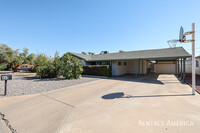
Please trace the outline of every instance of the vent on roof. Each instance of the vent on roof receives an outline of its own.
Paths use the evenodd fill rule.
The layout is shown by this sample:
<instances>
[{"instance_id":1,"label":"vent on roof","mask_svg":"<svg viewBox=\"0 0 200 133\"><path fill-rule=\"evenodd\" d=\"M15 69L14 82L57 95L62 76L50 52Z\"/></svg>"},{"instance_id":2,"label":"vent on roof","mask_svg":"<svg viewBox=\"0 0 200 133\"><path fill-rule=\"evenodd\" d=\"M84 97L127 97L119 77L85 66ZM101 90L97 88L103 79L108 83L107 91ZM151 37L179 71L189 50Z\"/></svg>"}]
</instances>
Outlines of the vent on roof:
<instances>
[{"instance_id":1,"label":"vent on roof","mask_svg":"<svg viewBox=\"0 0 200 133\"><path fill-rule=\"evenodd\" d=\"M108 51L101 51L100 55L101 54L108 54L110 52Z\"/></svg>"}]
</instances>

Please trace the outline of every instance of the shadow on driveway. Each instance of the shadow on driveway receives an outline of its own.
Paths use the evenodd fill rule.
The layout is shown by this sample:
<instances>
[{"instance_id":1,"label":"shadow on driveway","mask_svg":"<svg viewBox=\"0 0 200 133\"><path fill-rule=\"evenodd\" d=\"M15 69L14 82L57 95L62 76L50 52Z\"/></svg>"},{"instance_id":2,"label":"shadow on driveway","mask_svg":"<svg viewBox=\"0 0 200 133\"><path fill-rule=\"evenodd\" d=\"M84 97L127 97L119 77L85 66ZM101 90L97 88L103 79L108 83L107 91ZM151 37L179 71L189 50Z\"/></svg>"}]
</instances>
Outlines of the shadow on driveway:
<instances>
[{"instance_id":1,"label":"shadow on driveway","mask_svg":"<svg viewBox=\"0 0 200 133\"><path fill-rule=\"evenodd\" d=\"M136 78L135 75L131 74L126 74L128 75L124 75L112 77L111 77L107 79L118 80L124 81L135 82L146 83L153 84L157 84L164 85L164 83L159 80L158 81L159 74L154 74L140 75L141 76Z\"/></svg>"},{"instance_id":2,"label":"shadow on driveway","mask_svg":"<svg viewBox=\"0 0 200 133\"><path fill-rule=\"evenodd\" d=\"M181 96L194 96L191 94L182 94L168 95L151 95L141 96L137 96L127 95L122 92L118 92L114 93L110 93L105 95L100 98L105 99L109 99L124 98L142 98L157 97L166 97Z\"/></svg>"}]
</instances>

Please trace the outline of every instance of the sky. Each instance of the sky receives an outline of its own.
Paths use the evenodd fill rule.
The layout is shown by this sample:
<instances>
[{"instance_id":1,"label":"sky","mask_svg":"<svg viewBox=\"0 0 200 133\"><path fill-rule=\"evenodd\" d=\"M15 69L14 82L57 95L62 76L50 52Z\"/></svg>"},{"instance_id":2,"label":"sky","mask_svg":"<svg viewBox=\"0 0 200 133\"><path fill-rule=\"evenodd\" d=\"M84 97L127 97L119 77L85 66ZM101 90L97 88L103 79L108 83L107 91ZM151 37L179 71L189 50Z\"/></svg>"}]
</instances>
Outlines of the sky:
<instances>
[{"instance_id":1,"label":"sky","mask_svg":"<svg viewBox=\"0 0 200 133\"><path fill-rule=\"evenodd\" d=\"M24 47L29 48L30 52L37 53L44 53L53 56L56 51L57 51L62 55L67 52L74 52L78 53L85 52L93 52L98 55L101 51L117 52L120 50L129 51L164 48L169 48L167 41L171 39L179 39L179 34L180 26L183 26L185 32L191 31L193 21L196 26L196 55L200 55L200 7L199 9L200 1L198 0L0 0L0 43L6 44L14 49L23 49ZM176 47L183 46L191 54L191 43L177 43Z\"/></svg>"}]
</instances>

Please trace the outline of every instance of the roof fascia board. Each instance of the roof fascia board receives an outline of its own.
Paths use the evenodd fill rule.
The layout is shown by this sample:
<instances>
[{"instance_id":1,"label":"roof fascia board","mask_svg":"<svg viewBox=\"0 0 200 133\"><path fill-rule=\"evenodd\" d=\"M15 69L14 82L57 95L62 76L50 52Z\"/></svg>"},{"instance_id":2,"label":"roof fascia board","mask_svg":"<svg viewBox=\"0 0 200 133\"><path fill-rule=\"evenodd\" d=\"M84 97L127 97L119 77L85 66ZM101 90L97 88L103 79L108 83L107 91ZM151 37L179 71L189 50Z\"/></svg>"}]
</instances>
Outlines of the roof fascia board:
<instances>
[{"instance_id":1,"label":"roof fascia board","mask_svg":"<svg viewBox=\"0 0 200 133\"><path fill-rule=\"evenodd\" d=\"M115 59L101 60L86 60L87 62L91 62L104 61L121 61L128 60L126 61L131 60L157 60L168 59L172 59L185 58L192 57L190 56L178 56L176 57L171 57L157 58L141 58L127 59Z\"/></svg>"}]
</instances>

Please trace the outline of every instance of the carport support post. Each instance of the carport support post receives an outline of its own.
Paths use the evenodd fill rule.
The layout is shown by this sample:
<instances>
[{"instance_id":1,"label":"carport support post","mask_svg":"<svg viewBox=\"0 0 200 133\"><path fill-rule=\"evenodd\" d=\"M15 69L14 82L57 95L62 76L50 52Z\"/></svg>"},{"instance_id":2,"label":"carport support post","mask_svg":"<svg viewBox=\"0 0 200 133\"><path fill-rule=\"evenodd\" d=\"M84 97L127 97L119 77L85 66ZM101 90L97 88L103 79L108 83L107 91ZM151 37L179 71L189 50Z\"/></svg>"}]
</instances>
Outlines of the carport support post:
<instances>
[{"instance_id":1,"label":"carport support post","mask_svg":"<svg viewBox=\"0 0 200 133\"><path fill-rule=\"evenodd\" d=\"M185 58L183 58L183 82L185 82Z\"/></svg>"},{"instance_id":2,"label":"carport support post","mask_svg":"<svg viewBox=\"0 0 200 133\"><path fill-rule=\"evenodd\" d=\"M137 60L133 61L135 62L135 76L137 79Z\"/></svg>"},{"instance_id":3,"label":"carport support post","mask_svg":"<svg viewBox=\"0 0 200 133\"><path fill-rule=\"evenodd\" d=\"M179 58L178 58L177 62L178 66L177 64L178 69L178 73L177 74L179 78L179 66L180 68L179 63Z\"/></svg>"},{"instance_id":4,"label":"carport support post","mask_svg":"<svg viewBox=\"0 0 200 133\"><path fill-rule=\"evenodd\" d=\"M177 60L175 60L175 75L177 75Z\"/></svg>"},{"instance_id":5,"label":"carport support post","mask_svg":"<svg viewBox=\"0 0 200 133\"><path fill-rule=\"evenodd\" d=\"M182 76L182 70L183 62L181 57L181 81L182 79L183 74Z\"/></svg>"},{"instance_id":6,"label":"carport support post","mask_svg":"<svg viewBox=\"0 0 200 133\"><path fill-rule=\"evenodd\" d=\"M138 77L140 77L140 61L139 59L138 66Z\"/></svg>"},{"instance_id":7,"label":"carport support post","mask_svg":"<svg viewBox=\"0 0 200 133\"><path fill-rule=\"evenodd\" d=\"M142 61L142 76L143 74L143 59Z\"/></svg>"}]
</instances>

